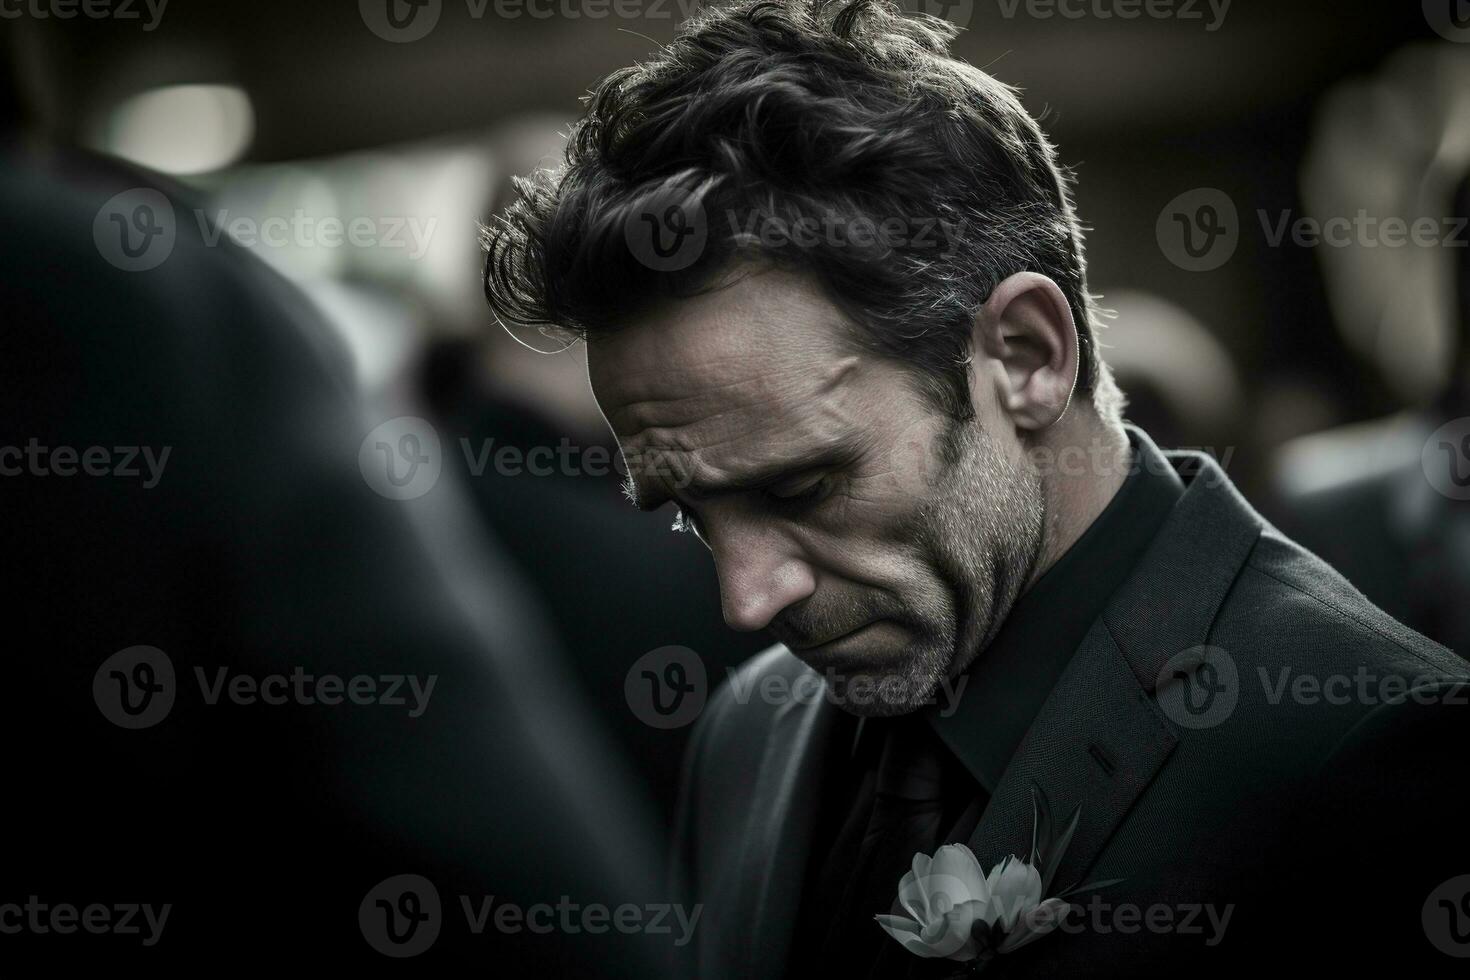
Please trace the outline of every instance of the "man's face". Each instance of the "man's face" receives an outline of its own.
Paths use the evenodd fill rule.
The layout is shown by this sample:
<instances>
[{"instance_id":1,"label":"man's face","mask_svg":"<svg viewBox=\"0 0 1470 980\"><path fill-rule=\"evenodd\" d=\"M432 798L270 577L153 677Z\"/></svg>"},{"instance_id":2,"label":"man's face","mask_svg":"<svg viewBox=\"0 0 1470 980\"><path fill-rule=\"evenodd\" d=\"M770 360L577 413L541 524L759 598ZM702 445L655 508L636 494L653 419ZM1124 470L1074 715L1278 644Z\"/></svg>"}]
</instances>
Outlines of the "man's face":
<instances>
[{"instance_id":1,"label":"man's face","mask_svg":"<svg viewBox=\"0 0 1470 980\"><path fill-rule=\"evenodd\" d=\"M657 307L628 327L592 338L587 351L593 391L623 450L636 503L645 510L676 502L681 521L709 546L718 570L724 618L736 630L767 630L829 681L839 702L856 714L905 713L930 700L941 681L963 670L1004 618L1034 567L1042 538L1044 506L1039 479L1025 462L1019 442L992 398L977 398L976 419L956 424L913 389L911 368L852 349L843 316L808 278L773 269L743 277L728 287Z\"/></svg>"}]
</instances>

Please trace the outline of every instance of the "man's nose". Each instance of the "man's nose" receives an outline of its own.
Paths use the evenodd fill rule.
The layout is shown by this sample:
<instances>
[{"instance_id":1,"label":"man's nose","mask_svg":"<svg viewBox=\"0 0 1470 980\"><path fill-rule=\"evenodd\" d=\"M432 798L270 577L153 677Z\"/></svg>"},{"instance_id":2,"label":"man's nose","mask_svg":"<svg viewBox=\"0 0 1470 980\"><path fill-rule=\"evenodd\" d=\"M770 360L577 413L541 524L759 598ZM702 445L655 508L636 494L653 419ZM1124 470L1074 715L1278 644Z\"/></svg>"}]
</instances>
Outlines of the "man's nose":
<instances>
[{"instance_id":1,"label":"man's nose","mask_svg":"<svg viewBox=\"0 0 1470 980\"><path fill-rule=\"evenodd\" d=\"M811 567L800 555L794 543L775 532L750 529L722 536L724 540L711 542L720 585L723 616L728 626L739 631L755 631L765 628L781 610L810 596L815 590L815 578Z\"/></svg>"}]
</instances>

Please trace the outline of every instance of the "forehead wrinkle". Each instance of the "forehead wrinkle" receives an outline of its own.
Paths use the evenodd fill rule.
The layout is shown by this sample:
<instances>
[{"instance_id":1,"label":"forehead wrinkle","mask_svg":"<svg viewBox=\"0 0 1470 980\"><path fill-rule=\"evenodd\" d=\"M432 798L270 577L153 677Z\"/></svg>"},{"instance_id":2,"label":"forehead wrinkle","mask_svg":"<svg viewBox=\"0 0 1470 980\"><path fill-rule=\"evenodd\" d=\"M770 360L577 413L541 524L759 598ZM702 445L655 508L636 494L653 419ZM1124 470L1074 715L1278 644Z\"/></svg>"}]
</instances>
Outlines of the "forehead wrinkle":
<instances>
[{"instance_id":1,"label":"forehead wrinkle","mask_svg":"<svg viewBox=\"0 0 1470 980\"><path fill-rule=\"evenodd\" d=\"M665 478L676 483L694 477L725 482L776 463L793 469L808 455L860 432L874 393L848 381L869 362L841 341L846 320L824 300L775 289L776 277L729 294L737 303L722 309L709 297L679 303L595 352L589 343L589 374L611 425L628 455L645 462L657 472L639 472L631 459L628 464L635 490L654 490Z\"/></svg>"},{"instance_id":2,"label":"forehead wrinkle","mask_svg":"<svg viewBox=\"0 0 1470 980\"><path fill-rule=\"evenodd\" d=\"M757 446L794 442L807 435L825 441L834 437L844 428L844 419L850 412L845 405L833 405L830 395L819 405L812 405L810 400L798 402L796 411L781 415L767 411L771 403L767 401L754 401L732 406L677 424L647 424L625 437L627 442L640 448L675 451L694 455L711 452L745 440L757 440ZM770 436L785 437L770 441ZM818 393L812 400L823 397Z\"/></svg>"},{"instance_id":3,"label":"forehead wrinkle","mask_svg":"<svg viewBox=\"0 0 1470 980\"><path fill-rule=\"evenodd\" d=\"M637 490L639 477L652 493L640 493L634 501L643 507L653 500L678 499L676 490L688 487L728 487L800 469L815 453L844 442L851 444L860 430L845 423L850 416L841 408L828 405L815 412L803 413L794 419L783 419L757 414L750 426L725 420L734 410L676 428L649 427L626 439L627 451L636 458L647 454L656 469L651 474L629 461L629 471ZM691 430L712 430L717 434L712 439L691 435ZM671 488L667 480L671 474L679 483Z\"/></svg>"},{"instance_id":4,"label":"forehead wrinkle","mask_svg":"<svg viewBox=\"0 0 1470 980\"><path fill-rule=\"evenodd\" d=\"M642 429L624 439L623 454L635 492L635 501L641 508L654 498L678 499L675 491L680 487L671 485L668 478L672 476L679 485L711 484L737 475L730 469L710 460L710 454L739 437L734 436L703 445L692 443L687 430L703 424L704 419L690 425L672 428L656 426ZM642 484L658 493L645 492Z\"/></svg>"},{"instance_id":5,"label":"forehead wrinkle","mask_svg":"<svg viewBox=\"0 0 1470 980\"><path fill-rule=\"evenodd\" d=\"M692 394L669 397L651 397L627 403L614 409L610 421L617 429L620 423L627 425L636 435L655 428L674 429L696 424L706 418L712 418L728 413L729 409L709 415L700 413L697 405L712 398L712 391L700 391Z\"/></svg>"},{"instance_id":6,"label":"forehead wrinkle","mask_svg":"<svg viewBox=\"0 0 1470 980\"><path fill-rule=\"evenodd\" d=\"M793 443L798 453L820 448L851 434L854 420L865 411L866 393L857 385L845 384L860 366L858 357L847 357L832 365L814 380L809 372L790 370L782 373L794 381L804 381L808 391L795 398L770 398L770 378L750 378L727 383L720 388L750 388L748 396L702 416L692 409L715 398L712 391L648 399L623 406L615 415L627 455L650 455L655 459L681 455L690 457L681 475L705 471L711 476L739 478L741 466L720 460L720 456L750 456L750 467L766 467L773 463L796 465L801 459L790 457ZM786 403L786 412L770 412L771 405ZM734 446L729 454L721 451Z\"/></svg>"},{"instance_id":7,"label":"forehead wrinkle","mask_svg":"<svg viewBox=\"0 0 1470 980\"><path fill-rule=\"evenodd\" d=\"M767 409L785 400L797 406L825 393L826 384L818 383L808 392L791 394L788 390L809 381L812 372L794 365L776 374L745 376L731 380L704 385L688 393L659 394L651 391L634 392L635 397L615 407L608 420L616 429L626 429L638 432L656 427L667 428L694 425L723 418L753 408ZM665 373L659 376L666 383L669 376ZM723 393L733 397L720 398Z\"/></svg>"}]
</instances>

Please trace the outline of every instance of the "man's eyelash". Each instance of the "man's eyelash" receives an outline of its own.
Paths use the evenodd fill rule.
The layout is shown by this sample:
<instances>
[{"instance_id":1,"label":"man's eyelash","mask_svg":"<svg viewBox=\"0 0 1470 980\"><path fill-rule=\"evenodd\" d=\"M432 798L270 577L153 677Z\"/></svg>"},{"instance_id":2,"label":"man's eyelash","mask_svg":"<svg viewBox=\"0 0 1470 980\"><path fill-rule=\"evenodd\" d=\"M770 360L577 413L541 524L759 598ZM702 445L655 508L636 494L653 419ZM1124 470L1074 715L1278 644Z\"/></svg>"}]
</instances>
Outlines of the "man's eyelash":
<instances>
[{"instance_id":1,"label":"man's eyelash","mask_svg":"<svg viewBox=\"0 0 1470 980\"><path fill-rule=\"evenodd\" d=\"M772 492L771 496L777 503L790 504L808 503L824 498L831 488L831 475L824 475L796 494L780 495Z\"/></svg>"},{"instance_id":2,"label":"man's eyelash","mask_svg":"<svg viewBox=\"0 0 1470 980\"><path fill-rule=\"evenodd\" d=\"M780 496L770 492L770 496L776 504L797 505L814 502L826 497L831 487L830 473L815 481L796 495ZM680 507L675 512L671 530L678 533L699 533L695 520Z\"/></svg>"}]
</instances>

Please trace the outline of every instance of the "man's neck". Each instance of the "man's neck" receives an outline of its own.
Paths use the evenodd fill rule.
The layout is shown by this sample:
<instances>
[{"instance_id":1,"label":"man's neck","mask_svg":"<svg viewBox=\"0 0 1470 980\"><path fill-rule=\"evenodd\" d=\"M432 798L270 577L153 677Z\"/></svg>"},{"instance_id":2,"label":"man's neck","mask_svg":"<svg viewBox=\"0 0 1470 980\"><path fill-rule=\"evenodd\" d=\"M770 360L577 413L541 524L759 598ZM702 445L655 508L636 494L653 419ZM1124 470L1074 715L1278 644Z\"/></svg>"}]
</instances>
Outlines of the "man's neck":
<instances>
[{"instance_id":1,"label":"man's neck","mask_svg":"<svg viewBox=\"0 0 1470 980\"><path fill-rule=\"evenodd\" d=\"M1108 506L1124 482L1131 460L1129 440L1121 424L1105 422L1092 410L1067 415L1046 431L1033 449L1033 458L1041 475L1048 509L1040 557L1026 585L1027 590L1065 554Z\"/></svg>"}]
</instances>

